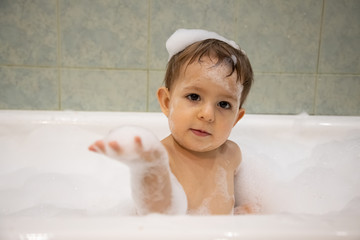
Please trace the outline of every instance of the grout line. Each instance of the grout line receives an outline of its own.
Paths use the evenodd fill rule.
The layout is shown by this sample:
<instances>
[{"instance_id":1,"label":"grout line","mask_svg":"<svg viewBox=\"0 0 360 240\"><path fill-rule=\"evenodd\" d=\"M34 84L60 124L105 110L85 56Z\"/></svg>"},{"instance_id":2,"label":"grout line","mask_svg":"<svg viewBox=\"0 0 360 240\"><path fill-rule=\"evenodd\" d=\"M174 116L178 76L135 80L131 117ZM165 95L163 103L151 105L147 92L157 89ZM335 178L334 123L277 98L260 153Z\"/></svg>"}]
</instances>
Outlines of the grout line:
<instances>
[{"instance_id":1,"label":"grout line","mask_svg":"<svg viewBox=\"0 0 360 240\"><path fill-rule=\"evenodd\" d=\"M315 72L311 73L291 72L254 72L255 75L287 75L291 76L300 75L309 75L309 76L313 75L330 76L360 76L360 73L319 73Z\"/></svg>"},{"instance_id":2,"label":"grout line","mask_svg":"<svg viewBox=\"0 0 360 240\"><path fill-rule=\"evenodd\" d=\"M320 24L320 30L319 35L318 50L317 57L316 74L320 73L319 72L320 57L321 51L322 38L323 24L324 20L325 4L325 0L323 0L322 4L322 8Z\"/></svg>"},{"instance_id":3,"label":"grout line","mask_svg":"<svg viewBox=\"0 0 360 240\"><path fill-rule=\"evenodd\" d=\"M59 0L57 0L56 3L56 8L57 26L57 68L58 86L58 110L61 110L62 108L61 99L62 101L62 93L61 89L62 89L61 73L61 69L59 68L61 64L61 48L60 25L60 15Z\"/></svg>"},{"instance_id":4,"label":"grout line","mask_svg":"<svg viewBox=\"0 0 360 240\"><path fill-rule=\"evenodd\" d=\"M298 75L314 75L317 73L313 72L314 73L308 72L304 73L300 72L254 72L255 75L287 75L291 76Z\"/></svg>"},{"instance_id":5,"label":"grout line","mask_svg":"<svg viewBox=\"0 0 360 240\"><path fill-rule=\"evenodd\" d=\"M59 0L57 0L56 3L56 13L57 29L57 67L61 66L60 65L61 58L60 53L60 17L59 10L60 12L59 7Z\"/></svg>"},{"instance_id":6,"label":"grout line","mask_svg":"<svg viewBox=\"0 0 360 240\"><path fill-rule=\"evenodd\" d=\"M145 71L148 69L146 68L116 68L96 67L89 67L69 66L62 66L56 65L52 66L40 65L28 65L8 64L0 64L0 67L4 67L21 68L45 68L49 69L53 68L64 69L81 70L85 70L104 71ZM157 69L154 69L155 72ZM161 71L161 70L157 70L159 71Z\"/></svg>"},{"instance_id":7,"label":"grout line","mask_svg":"<svg viewBox=\"0 0 360 240\"><path fill-rule=\"evenodd\" d=\"M239 31L238 21L238 17L237 13L239 12L240 6L239 8L240 4L238 0L237 2L236 0L234 8L235 10L233 14L234 14L233 18L234 24L234 34L233 38L237 43L241 41L238 39L239 33L238 35ZM241 49L241 46L240 47Z\"/></svg>"},{"instance_id":8,"label":"grout line","mask_svg":"<svg viewBox=\"0 0 360 240\"><path fill-rule=\"evenodd\" d=\"M86 70L103 71L146 71L149 69L147 68L118 68L100 67L90 67L72 66L62 66L61 69L65 69L82 70Z\"/></svg>"},{"instance_id":9,"label":"grout line","mask_svg":"<svg viewBox=\"0 0 360 240\"><path fill-rule=\"evenodd\" d=\"M150 40L151 14L151 0L148 0L147 3L147 8L148 6L147 12L148 16L147 17L147 69L146 67L147 74L147 88L146 92L147 96L146 101L146 112L149 112L150 104L150 64Z\"/></svg>"},{"instance_id":10,"label":"grout line","mask_svg":"<svg viewBox=\"0 0 360 240\"><path fill-rule=\"evenodd\" d=\"M57 65L52 66L48 65L50 66L33 65L25 65L9 64L0 64L0 67L17 68L27 68L42 69L40 68L47 69L57 69Z\"/></svg>"},{"instance_id":11,"label":"grout line","mask_svg":"<svg viewBox=\"0 0 360 240\"><path fill-rule=\"evenodd\" d=\"M150 67L150 31L151 23L150 25L151 20L151 16L150 18L151 12L151 0L148 0L147 3L148 3L147 16L148 14L147 19L147 67L145 68L149 69Z\"/></svg>"},{"instance_id":12,"label":"grout line","mask_svg":"<svg viewBox=\"0 0 360 240\"><path fill-rule=\"evenodd\" d=\"M100 71L142 71L140 72L146 71L163 72L166 70L162 69L158 69L154 68L155 69L141 68L116 68L94 67L82 67L62 66L58 66L32 65L28 65L6 64L0 64L0 67L19 68L50 69L58 69L62 70L66 69L71 70L77 70ZM315 75L317 74L323 76L353 76L357 77L360 76L360 73L326 73L326 72L319 74L321 73L312 72L314 73L308 72L305 73L301 72L256 72L255 70L254 74L263 75L287 75L291 76L298 75Z\"/></svg>"},{"instance_id":13,"label":"grout line","mask_svg":"<svg viewBox=\"0 0 360 240\"><path fill-rule=\"evenodd\" d=\"M325 6L325 0L323 0L322 3L322 8L320 24L319 40L318 45L317 62L316 69L316 73L314 90L313 109L313 114L316 115L317 111L317 104L318 86L319 74L320 56L321 52L322 36L324 20Z\"/></svg>"}]
</instances>

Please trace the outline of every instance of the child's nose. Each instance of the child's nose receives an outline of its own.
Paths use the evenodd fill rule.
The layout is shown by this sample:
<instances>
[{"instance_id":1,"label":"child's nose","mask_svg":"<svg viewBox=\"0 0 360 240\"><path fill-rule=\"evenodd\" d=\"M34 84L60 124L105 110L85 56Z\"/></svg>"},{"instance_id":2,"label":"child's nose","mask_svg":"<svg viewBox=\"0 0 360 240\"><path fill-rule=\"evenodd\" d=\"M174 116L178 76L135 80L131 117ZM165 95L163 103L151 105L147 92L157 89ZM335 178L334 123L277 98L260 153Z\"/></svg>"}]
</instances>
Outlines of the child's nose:
<instances>
[{"instance_id":1,"label":"child's nose","mask_svg":"<svg viewBox=\"0 0 360 240\"><path fill-rule=\"evenodd\" d=\"M214 107L210 104L206 104L202 106L199 112L199 113L198 117L202 120L209 122L213 122L215 119Z\"/></svg>"}]
</instances>

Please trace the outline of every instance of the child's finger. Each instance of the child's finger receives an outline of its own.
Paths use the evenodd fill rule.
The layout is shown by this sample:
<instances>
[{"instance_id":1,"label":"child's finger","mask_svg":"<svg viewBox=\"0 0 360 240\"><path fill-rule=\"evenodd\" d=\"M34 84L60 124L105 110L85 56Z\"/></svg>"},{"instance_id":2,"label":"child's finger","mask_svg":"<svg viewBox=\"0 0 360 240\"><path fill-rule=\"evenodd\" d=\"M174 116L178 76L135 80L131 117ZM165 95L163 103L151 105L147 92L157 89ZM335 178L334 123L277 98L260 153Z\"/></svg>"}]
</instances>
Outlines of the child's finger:
<instances>
[{"instance_id":1,"label":"child's finger","mask_svg":"<svg viewBox=\"0 0 360 240\"><path fill-rule=\"evenodd\" d=\"M89 148L90 151L99 152L105 153L105 146L103 142L104 141L99 140L97 141L92 145Z\"/></svg>"},{"instance_id":2,"label":"child's finger","mask_svg":"<svg viewBox=\"0 0 360 240\"><path fill-rule=\"evenodd\" d=\"M112 141L107 144L118 154L121 154L123 151L122 147L115 141Z\"/></svg>"},{"instance_id":3,"label":"child's finger","mask_svg":"<svg viewBox=\"0 0 360 240\"><path fill-rule=\"evenodd\" d=\"M90 145L88 148L88 150L95 152L97 152L97 149L93 146L95 145Z\"/></svg>"},{"instance_id":4,"label":"child's finger","mask_svg":"<svg viewBox=\"0 0 360 240\"><path fill-rule=\"evenodd\" d=\"M142 149L143 147L142 141L140 137L139 136L135 136L134 139L137 149Z\"/></svg>"}]
</instances>

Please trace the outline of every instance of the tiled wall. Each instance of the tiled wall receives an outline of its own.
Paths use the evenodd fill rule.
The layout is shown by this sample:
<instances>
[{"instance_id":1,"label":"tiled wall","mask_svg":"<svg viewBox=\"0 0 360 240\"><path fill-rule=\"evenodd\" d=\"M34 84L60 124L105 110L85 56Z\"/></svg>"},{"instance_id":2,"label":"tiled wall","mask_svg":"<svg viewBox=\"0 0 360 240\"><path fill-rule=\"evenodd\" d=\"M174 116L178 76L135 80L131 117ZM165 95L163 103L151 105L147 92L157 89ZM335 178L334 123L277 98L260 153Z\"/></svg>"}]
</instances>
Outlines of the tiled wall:
<instances>
[{"instance_id":1,"label":"tiled wall","mask_svg":"<svg viewBox=\"0 0 360 240\"><path fill-rule=\"evenodd\" d=\"M0 109L14 109L116 111L159 111L155 95L156 89L161 85L167 60L165 41L176 28L202 28L215 31L237 42L247 53L253 65L256 81L246 104L247 113L294 114L305 111L311 114L342 115L360 115L360 0L164 0L0 0Z\"/></svg>"}]
</instances>

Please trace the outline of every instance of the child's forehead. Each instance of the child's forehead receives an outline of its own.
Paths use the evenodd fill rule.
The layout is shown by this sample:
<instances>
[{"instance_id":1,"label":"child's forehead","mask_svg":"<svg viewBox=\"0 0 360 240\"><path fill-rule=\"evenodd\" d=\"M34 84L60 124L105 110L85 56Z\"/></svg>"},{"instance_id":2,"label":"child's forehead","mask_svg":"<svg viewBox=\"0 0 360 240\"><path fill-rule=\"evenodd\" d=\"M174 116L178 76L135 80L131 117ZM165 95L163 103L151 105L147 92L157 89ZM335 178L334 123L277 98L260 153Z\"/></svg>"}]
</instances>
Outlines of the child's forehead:
<instances>
[{"instance_id":1,"label":"child's forehead","mask_svg":"<svg viewBox=\"0 0 360 240\"><path fill-rule=\"evenodd\" d=\"M229 73L231 73L231 67L229 67L227 63L217 63L217 59L203 59L200 61L195 61L189 64L185 64L182 68L180 75L174 83L184 89L193 89L207 87L213 88L213 90L217 90L229 96L234 96L234 98L239 98L241 94L242 90L242 85L237 79L237 74L235 70L229 77Z\"/></svg>"},{"instance_id":2,"label":"child's forehead","mask_svg":"<svg viewBox=\"0 0 360 240\"><path fill-rule=\"evenodd\" d=\"M225 60L219 61L218 57L205 56L203 56L197 60L193 61L189 60L183 64L180 69L180 75L186 76L187 75L207 75L216 73L224 78L229 77L233 77L236 79L237 76L236 71L232 71L232 68L231 63Z\"/></svg>"}]
</instances>

